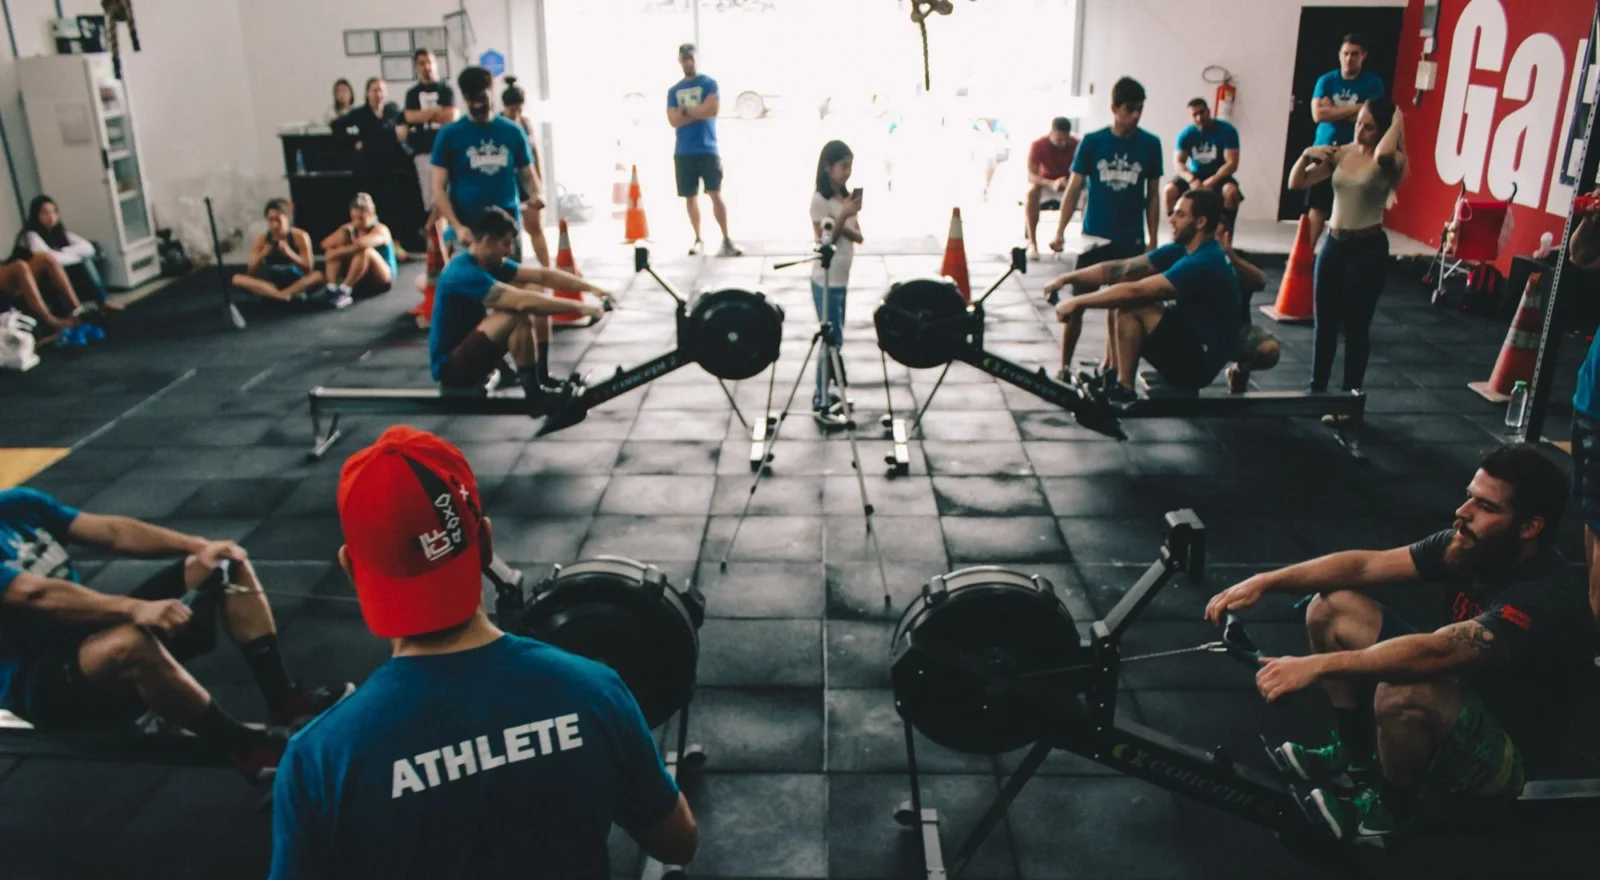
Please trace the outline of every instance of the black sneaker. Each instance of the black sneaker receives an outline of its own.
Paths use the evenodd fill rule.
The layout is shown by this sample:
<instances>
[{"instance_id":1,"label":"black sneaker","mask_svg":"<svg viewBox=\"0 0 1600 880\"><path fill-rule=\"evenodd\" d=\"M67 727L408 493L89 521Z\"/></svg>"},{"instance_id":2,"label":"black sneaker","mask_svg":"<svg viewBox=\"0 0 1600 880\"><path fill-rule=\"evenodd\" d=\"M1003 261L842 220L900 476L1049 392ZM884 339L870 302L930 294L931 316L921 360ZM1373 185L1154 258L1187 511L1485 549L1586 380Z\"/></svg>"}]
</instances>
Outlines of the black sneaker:
<instances>
[{"instance_id":1,"label":"black sneaker","mask_svg":"<svg viewBox=\"0 0 1600 880\"><path fill-rule=\"evenodd\" d=\"M334 310L341 310L349 307L353 305L355 301L352 294L340 291L327 301L328 307Z\"/></svg>"},{"instance_id":2,"label":"black sneaker","mask_svg":"<svg viewBox=\"0 0 1600 880\"><path fill-rule=\"evenodd\" d=\"M1134 389L1124 386L1118 382L1113 382L1104 390L1104 396L1107 402L1114 404L1125 404L1134 402L1138 400L1138 394Z\"/></svg>"},{"instance_id":3,"label":"black sneaker","mask_svg":"<svg viewBox=\"0 0 1600 880\"><path fill-rule=\"evenodd\" d=\"M354 683L344 682L335 684L313 685L296 684L285 698L269 709L269 719L273 725L290 726L299 720L315 717L355 690Z\"/></svg>"},{"instance_id":4,"label":"black sneaker","mask_svg":"<svg viewBox=\"0 0 1600 880\"><path fill-rule=\"evenodd\" d=\"M531 417L540 418L550 415L558 410L566 399L564 395L558 392L547 391L541 386L537 392L525 392L528 413Z\"/></svg>"},{"instance_id":5,"label":"black sneaker","mask_svg":"<svg viewBox=\"0 0 1600 880\"><path fill-rule=\"evenodd\" d=\"M246 751L230 756L235 767L251 784L261 784L270 782L283 755L291 732L285 727L273 726L260 729L260 736L257 744Z\"/></svg>"}]
</instances>

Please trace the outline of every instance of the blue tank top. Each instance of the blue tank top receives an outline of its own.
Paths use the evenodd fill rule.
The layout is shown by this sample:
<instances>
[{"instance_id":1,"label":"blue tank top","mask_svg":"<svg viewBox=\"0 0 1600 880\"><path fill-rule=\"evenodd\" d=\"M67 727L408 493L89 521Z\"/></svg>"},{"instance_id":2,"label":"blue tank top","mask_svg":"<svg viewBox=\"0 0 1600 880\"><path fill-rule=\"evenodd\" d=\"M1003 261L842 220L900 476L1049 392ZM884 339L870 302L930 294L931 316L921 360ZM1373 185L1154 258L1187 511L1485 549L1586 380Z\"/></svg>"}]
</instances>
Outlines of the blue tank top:
<instances>
[{"instance_id":1,"label":"blue tank top","mask_svg":"<svg viewBox=\"0 0 1600 880\"><path fill-rule=\"evenodd\" d=\"M1600 334L1597 334L1592 342L1578 373L1577 384L1572 403L1575 410L1591 418L1600 419L1600 411L1596 405L1597 383L1600 379Z\"/></svg>"}]
</instances>

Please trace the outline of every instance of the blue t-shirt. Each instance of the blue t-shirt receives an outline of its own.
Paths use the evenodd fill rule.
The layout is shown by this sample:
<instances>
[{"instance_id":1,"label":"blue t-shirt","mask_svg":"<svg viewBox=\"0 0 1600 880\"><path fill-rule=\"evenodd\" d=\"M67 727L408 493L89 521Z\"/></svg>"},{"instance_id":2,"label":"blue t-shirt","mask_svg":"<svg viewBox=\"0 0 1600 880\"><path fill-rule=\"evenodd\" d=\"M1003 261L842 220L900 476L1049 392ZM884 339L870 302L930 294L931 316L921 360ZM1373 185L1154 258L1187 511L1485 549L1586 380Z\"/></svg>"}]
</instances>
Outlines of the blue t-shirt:
<instances>
[{"instance_id":1,"label":"blue t-shirt","mask_svg":"<svg viewBox=\"0 0 1600 880\"><path fill-rule=\"evenodd\" d=\"M1163 174L1162 151L1159 137L1138 128L1128 137L1117 137L1109 127L1085 135L1079 144L1073 161L1072 172L1085 175L1087 182L1087 199L1083 227L1085 234L1107 239L1113 243L1142 245L1145 241L1146 227L1147 185L1153 187Z\"/></svg>"},{"instance_id":2,"label":"blue t-shirt","mask_svg":"<svg viewBox=\"0 0 1600 880\"><path fill-rule=\"evenodd\" d=\"M1387 95L1383 80L1375 74L1365 71L1352 80L1346 80L1339 68L1323 75L1317 80L1313 93L1313 100L1320 98L1329 98L1336 107L1349 107ZM1318 123L1314 145L1347 144L1354 140L1354 119L1344 121Z\"/></svg>"},{"instance_id":3,"label":"blue t-shirt","mask_svg":"<svg viewBox=\"0 0 1600 880\"><path fill-rule=\"evenodd\" d=\"M1170 320L1176 316L1186 320L1205 349L1204 365L1212 378L1231 360L1236 350L1241 313L1239 284L1226 254L1213 238L1189 253L1184 246L1173 242L1158 248L1149 255L1152 264L1165 275L1176 291L1175 303L1162 320Z\"/></svg>"},{"instance_id":4,"label":"blue t-shirt","mask_svg":"<svg viewBox=\"0 0 1600 880\"><path fill-rule=\"evenodd\" d=\"M675 155L717 155L718 149L715 118L689 123L676 129ZM681 81L669 90L667 107L672 108L692 108L703 104L708 97L719 94L716 81L708 76L701 74L692 78Z\"/></svg>"},{"instance_id":5,"label":"blue t-shirt","mask_svg":"<svg viewBox=\"0 0 1600 880\"><path fill-rule=\"evenodd\" d=\"M1591 418L1600 419L1600 408L1596 405L1597 391L1596 384L1600 379L1600 334L1597 334L1591 345L1578 373L1577 384L1572 401L1574 409Z\"/></svg>"},{"instance_id":6,"label":"blue t-shirt","mask_svg":"<svg viewBox=\"0 0 1600 880\"><path fill-rule=\"evenodd\" d=\"M438 381L441 368L452 352L487 317L483 301L496 284L513 282L520 265L507 259L492 271L481 266L466 249L448 263L435 283L435 299L429 338L430 365L433 378Z\"/></svg>"},{"instance_id":7,"label":"blue t-shirt","mask_svg":"<svg viewBox=\"0 0 1600 880\"><path fill-rule=\"evenodd\" d=\"M434 142L430 163L449 172L448 194L457 216L464 224L471 225L477 214L489 207L500 207L514 218L520 217L518 175L521 169L532 164L532 152L526 133L519 125L497 114L488 121L480 123L467 116L441 127Z\"/></svg>"},{"instance_id":8,"label":"blue t-shirt","mask_svg":"<svg viewBox=\"0 0 1600 880\"><path fill-rule=\"evenodd\" d=\"M360 688L294 735L277 769L273 797L273 880L309 878L496 877L608 878L607 837L614 822L636 836L667 818L680 794L665 769L638 705L617 674L605 666L532 639L507 635L483 647L454 654L389 659Z\"/></svg>"},{"instance_id":9,"label":"blue t-shirt","mask_svg":"<svg viewBox=\"0 0 1600 880\"><path fill-rule=\"evenodd\" d=\"M1177 149L1187 153L1189 170L1203 180L1216 173L1226 161L1225 151L1240 149L1238 130L1227 121L1214 119L1209 129L1202 130L1192 123L1182 130L1177 139Z\"/></svg>"},{"instance_id":10,"label":"blue t-shirt","mask_svg":"<svg viewBox=\"0 0 1600 880\"><path fill-rule=\"evenodd\" d=\"M42 577L77 582L79 578L62 543L79 512L44 493L28 488L0 489L0 595L4 594L20 574L28 573ZM41 616L12 609L0 608L0 707L29 718L32 684L25 670L25 661L53 643L65 628Z\"/></svg>"}]
</instances>

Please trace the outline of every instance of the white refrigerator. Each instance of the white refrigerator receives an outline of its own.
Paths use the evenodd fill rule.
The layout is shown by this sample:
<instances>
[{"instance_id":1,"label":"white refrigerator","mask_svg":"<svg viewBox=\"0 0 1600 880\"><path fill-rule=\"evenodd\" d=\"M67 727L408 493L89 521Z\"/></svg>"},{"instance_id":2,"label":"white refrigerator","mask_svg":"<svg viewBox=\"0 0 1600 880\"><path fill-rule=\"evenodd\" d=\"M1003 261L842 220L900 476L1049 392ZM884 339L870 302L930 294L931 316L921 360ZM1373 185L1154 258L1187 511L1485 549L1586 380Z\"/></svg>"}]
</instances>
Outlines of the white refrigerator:
<instances>
[{"instance_id":1,"label":"white refrigerator","mask_svg":"<svg viewBox=\"0 0 1600 880\"><path fill-rule=\"evenodd\" d=\"M67 228L101 246L104 281L109 288L128 289L160 275L158 252L131 110L123 83L115 78L108 54L78 54L21 58L16 64L41 187L56 203Z\"/></svg>"}]
</instances>

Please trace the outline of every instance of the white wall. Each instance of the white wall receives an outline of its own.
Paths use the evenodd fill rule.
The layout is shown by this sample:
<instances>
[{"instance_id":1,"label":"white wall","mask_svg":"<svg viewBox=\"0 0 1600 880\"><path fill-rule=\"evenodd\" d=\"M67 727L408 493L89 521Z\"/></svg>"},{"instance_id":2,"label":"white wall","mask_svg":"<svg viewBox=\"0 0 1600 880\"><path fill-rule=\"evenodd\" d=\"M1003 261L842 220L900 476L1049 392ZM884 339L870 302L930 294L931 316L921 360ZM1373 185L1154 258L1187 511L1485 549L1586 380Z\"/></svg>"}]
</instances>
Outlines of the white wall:
<instances>
[{"instance_id":1,"label":"white wall","mask_svg":"<svg viewBox=\"0 0 1600 880\"><path fill-rule=\"evenodd\" d=\"M254 104L255 136L264 170L282 173L282 157L276 131L283 125L320 120L331 99L332 82L341 77L351 80L359 96L366 79L381 73L378 57L345 57L343 45L344 29L438 27L446 13L457 10L458 0L269 0L228 0L237 5L246 38L244 52ZM469 53L474 64L480 52L490 48L509 55L506 0L469 0L465 4L477 39ZM399 103L409 83L390 84L390 99ZM450 60L451 79L466 63L457 54Z\"/></svg>"},{"instance_id":2,"label":"white wall","mask_svg":"<svg viewBox=\"0 0 1600 880\"><path fill-rule=\"evenodd\" d=\"M175 223L178 197L236 188L256 199L262 186L286 192L277 129L293 122L320 121L335 79L346 76L357 86L380 71L378 58L346 58L343 49L344 29L441 26L444 15L460 7L460 0L138 0L135 10L143 51L134 54L124 32L123 51L125 78L136 122L151 201L161 225ZM24 203L40 189L9 43L0 34L0 112ZM55 0L7 0L19 58L55 52L49 24L56 18ZM533 0L467 0L476 40L469 53L474 62L482 50L492 47L509 56L508 6ZM7 250L21 223L10 176L0 169L0 251ZM62 0L64 15L99 14L99 0ZM397 101L407 84L393 84L390 95ZM456 71L467 62L458 55L450 61Z\"/></svg>"},{"instance_id":3,"label":"white wall","mask_svg":"<svg viewBox=\"0 0 1600 880\"><path fill-rule=\"evenodd\" d=\"M1233 121L1241 136L1241 168L1237 176L1247 197L1240 210L1241 219L1275 219L1277 214L1301 7L1325 5L1405 7L1404 0L1097 0L1084 0L1083 91L1089 95L1089 114L1083 121L1083 131L1095 130L1110 123L1110 87L1123 74L1142 82L1148 94L1141 126L1161 137L1168 166L1177 133L1189 122L1186 103L1196 96L1212 99L1216 86L1203 82L1202 71L1210 64L1220 65L1233 73L1239 92Z\"/></svg>"}]
</instances>

